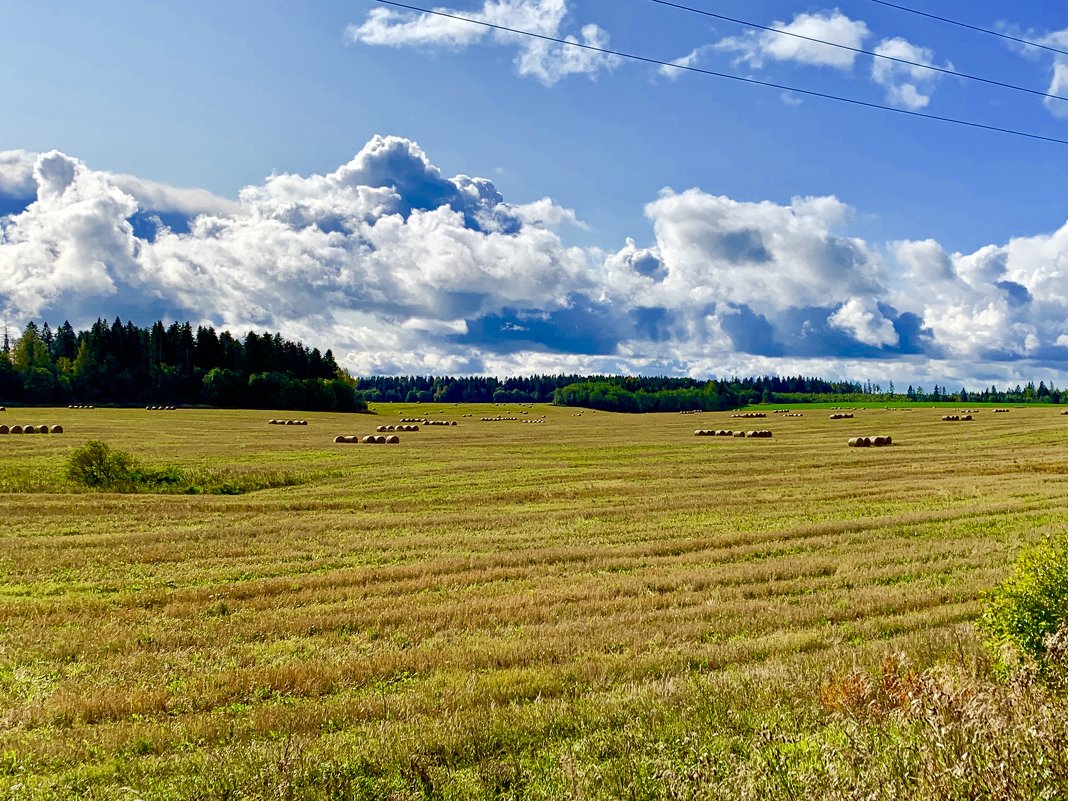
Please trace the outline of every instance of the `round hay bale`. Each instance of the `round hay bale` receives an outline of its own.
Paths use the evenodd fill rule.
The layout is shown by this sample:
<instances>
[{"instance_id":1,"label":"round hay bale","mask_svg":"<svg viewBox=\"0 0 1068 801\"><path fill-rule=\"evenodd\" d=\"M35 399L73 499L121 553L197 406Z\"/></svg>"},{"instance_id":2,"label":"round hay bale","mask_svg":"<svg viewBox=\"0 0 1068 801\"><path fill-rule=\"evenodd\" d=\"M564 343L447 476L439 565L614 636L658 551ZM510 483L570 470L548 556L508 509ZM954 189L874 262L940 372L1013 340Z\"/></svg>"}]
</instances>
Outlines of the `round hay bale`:
<instances>
[{"instance_id":1,"label":"round hay bale","mask_svg":"<svg viewBox=\"0 0 1068 801\"><path fill-rule=\"evenodd\" d=\"M885 446L889 444L886 437L882 436L875 436L872 440L873 446L877 447L881 447Z\"/></svg>"},{"instance_id":2,"label":"round hay bale","mask_svg":"<svg viewBox=\"0 0 1068 801\"><path fill-rule=\"evenodd\" d=\"M858 447L859 441L859 437L852 437L848 439L847 443L849 447Z\"/></svg>"},{"instance_id":3,"label":"round hay bale","mask_svg":"<svg viewBox=\"0 0 1068 801\"><path fill-rule=\"evenodd\" d=\"M385 444L397 444L400 442L400 438L396 435L392 435L385 437Z\"/></svg>"},{"instance_id":4,"label":"round hay bale","mask_svg":"<svg viewBox=\"0 0 1068 801\"><path fill-rule=\"evenodd\" d=\"M0 425L0 435L5 435L9 434L9 427L6 425Z\"/></svg>"},{"instance_id":5,"label":"round hay bale","mask_svg":"<svg viewBox=\"0 0 1068 801\"><path fill-rule=\"evenodd\" d=\"M452 426L457 426L457 421L453 421L449 424Z\"/></svg>"},{"instance_id":6,"label":"round hay bale","mask_svg":"<svg viewBox=\"0 0 1068 801\"><path fill-rule=\"evenodd\" d=\"M386 436L374 436L374 444L386 444Z\"/></svg>"},{"instance_id":7,"label":"round hay bale","mask_svg":"<svg viewBox=\"0 0 1068 801\"><path fill-rule=\"evenodd\" d=\"M376 431L378 432L382 432L386 431L386 426L384 425L380 425L376 427Z\"/></svg>"},{"instance_id":8,"label":"round hay bale","mask_svg":"<svg viewBox=\"0 0 1068 801\"><path fill-rule=\"evenodd\" d=\"M36 433L41 434L50 434L50 429L48 425L39 425L36 429Z\"/></svg>"},{"instance_id":9,"label":"round hay bale","mask_svg":"<svg viewBox=\"0 0 1068 801\"><path fill-rule=\"evenodd\" d=\"M334 443L337 444L345 443L347 438L343 435L337 435L334 439Z\"/></svg>"},{"instance_id":10,"label":"round hay bale","mask_svg":"<svg viewBox=\"0 0 1068 801\"><path fill-rule=\"evenodd\" d=\"M744 438L745 436L745 432L743 431L737 431L733 433L733 437L738 438Z\"/></svg>"},{"instance_id":11,"label":"round hay bale","mask_svg":"<svg viewBox=\"0 0 1068 801\"><path fill-rule=\"evenodd\" d=\"M11 426L9 430L11 434L22 434L23 430L21 426L16 424L16 425Z\"/></svg>"},{"instance_id":12,"label":"round hay bale","mask_svg":"<svg viewBox=\"0 0 1068 801\"><path fill-rule=\"evenodd\" d=\"M363 437L362 442L365 444L374 444L376 441L376 437L373 435L367 435Z\"/></svg>"},{"instance_id":13,"label":"round hay bale","mask_svg":"<svg viewBox=\"0 0 1068 801\"><path fill-rule=\"evenodd\" d=\"M970 414L965 414L967 415L963 415L960 419L963 421L972 421L973 419L972 415Z\"/></svg>"},{"instance_id":14,"label":"round hay bale","mask_svg":"<svg viewBox=\"0 0 1068 801\"><path fill-rule=\"evenodd\" d=\"M27 434L36 434L36 428L31 425L27 425L22 428L22 433Z\"/></svg>"}]
</instances>

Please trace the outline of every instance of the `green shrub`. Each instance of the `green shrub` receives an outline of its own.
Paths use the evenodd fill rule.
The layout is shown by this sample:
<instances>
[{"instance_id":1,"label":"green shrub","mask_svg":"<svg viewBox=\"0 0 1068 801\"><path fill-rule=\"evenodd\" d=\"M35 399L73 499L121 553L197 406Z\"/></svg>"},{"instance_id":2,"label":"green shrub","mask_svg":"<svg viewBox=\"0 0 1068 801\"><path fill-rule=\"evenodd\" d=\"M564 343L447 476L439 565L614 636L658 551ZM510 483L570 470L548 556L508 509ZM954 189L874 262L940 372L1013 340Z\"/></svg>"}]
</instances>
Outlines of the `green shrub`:
<instances>
[{"instance_id":1,"label":"green shrub","mask_svg":"<svg viewBox=\"0 0 1068 801\"><path fill-rule=\"evenodd\" d=\"M128 453L113 450L106 444L100 441L92 440L73 452L68 460L67 475L70 480L81 485L94 488L108 488L133 484L137 467L136 460Z\"/></svg>"},{"instance_id":2,"label":"green shrub","mask_svg":"<svg viewBox=\"0 0 1068 801\"><path fill-rule=\"evenodd\" d=\"M1033 662L1044 675L1062 667L1058 635L1068 629L1068 538L1049 541L1021 556L1017 561L1013 575L987 595L987 603L980 621L980 627L992 645L1001 651L1008 649L1018 659Z\"/></svg>"},{"instance_id":3,"label":"green shrub","mask_svg":"<svg viewBox=\"0 0 1068 801\"><path fill-rule=\"evenodd\" d=\"M145 466L129 453L114 450L105 443L93 440L72 453L67 462L67 476L74 483L88 488L130 493L144 492L228 495L237 495L264 489L293 486L312 480L312 475L275 472L241 473L214 470L186 471L173 466L155 467Z\"/></svg>"}]
</instances>

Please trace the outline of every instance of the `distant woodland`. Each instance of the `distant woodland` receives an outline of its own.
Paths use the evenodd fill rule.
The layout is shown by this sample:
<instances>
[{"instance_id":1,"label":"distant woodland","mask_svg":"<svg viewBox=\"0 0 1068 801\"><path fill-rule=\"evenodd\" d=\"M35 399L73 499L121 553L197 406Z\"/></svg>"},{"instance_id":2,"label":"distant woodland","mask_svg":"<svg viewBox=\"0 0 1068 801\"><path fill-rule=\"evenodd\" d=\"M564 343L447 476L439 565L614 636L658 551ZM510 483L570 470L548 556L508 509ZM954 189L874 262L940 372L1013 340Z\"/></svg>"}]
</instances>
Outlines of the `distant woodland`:
<instances>
[{"instance_id":1,"label":"distant woodland","mask_svg":"<svg viewBox=\"0 0 1068 801\"><path fill-rule=\"evenodd\" d=\"M1012 388L952 391L945 386L895 388L892 381L886 385L805 377L770 376L716 380L670 377L546 375L500 379L492 377L410 376L353 377L338 367L331 350L321 351L282 338L280 334L248 332L242 339L210 327L157 322L146 329L116 318L111 324L100 318L88 330L77 331L67 322L56 329L30 322L15 341L5 331L0 352L0 402L34 404L98 403L103 404L201 404L222 407L338 411L363 411L370 402L444 403L548 403L623 412L714 411L760 403L857 402L1061 403L1066 392L1042 381Z\"/></svg>"},{"instance_id":2,"label":"distant woodland","mask_svg":"<svg viewBox=\"0 0 1068 801\"><path fill-rule=\"evenodd\" d=\"M367 407L355 392L354 380L338 368L330 349L324 353L281 338L279 334L249 332L242 340L213 328L174 323L167 328L160 321L145 329L116 319L111 325L99 318L89 330L75 331L67 321L56 330L30 322L14 343L5 332L0 358L0 400L10 403L45 404L89 403L98 404L199 404L235 408L267 408L357 412Z\"/></svg>"}]
</instances>

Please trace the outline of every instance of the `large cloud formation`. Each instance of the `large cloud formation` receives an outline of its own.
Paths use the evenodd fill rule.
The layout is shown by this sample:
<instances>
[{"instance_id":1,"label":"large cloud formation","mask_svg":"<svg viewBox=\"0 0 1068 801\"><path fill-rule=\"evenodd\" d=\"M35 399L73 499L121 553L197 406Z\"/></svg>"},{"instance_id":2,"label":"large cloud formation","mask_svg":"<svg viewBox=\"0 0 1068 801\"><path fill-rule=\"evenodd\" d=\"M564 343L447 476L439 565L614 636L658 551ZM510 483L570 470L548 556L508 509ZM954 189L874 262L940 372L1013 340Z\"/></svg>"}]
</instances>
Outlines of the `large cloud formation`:
<instances>
[{"instance_id":1,"label":"large cloud formation","mask_svg":"<svg viewBox=\"0 0 1068 801\"><path fill-rule=\"evenodd\" d=\"M835 197L794 198L789 204L740 202L697 189L664 192L645 207L652 234L627 240L618 251L569 247L564 238L578 217L547 198L523 206L507 202L490 180L459 175L446 178L415 142L376 135L352 160L326 175L275 175L242 191L237 202L98 171L63 153L0 152L0 312L17 324L31 318L86 324L99 315L129 317L142 322L161 317L207 322L237 331L272 329L334 351L355 373L595 371L725 375L769 372L948 383L1005 382L1068 366L1068 225L1051 234L1021 237L968 254L951 253L932 240L875 245L848 234L853 211Z\"/></svg>"}]
</instances>

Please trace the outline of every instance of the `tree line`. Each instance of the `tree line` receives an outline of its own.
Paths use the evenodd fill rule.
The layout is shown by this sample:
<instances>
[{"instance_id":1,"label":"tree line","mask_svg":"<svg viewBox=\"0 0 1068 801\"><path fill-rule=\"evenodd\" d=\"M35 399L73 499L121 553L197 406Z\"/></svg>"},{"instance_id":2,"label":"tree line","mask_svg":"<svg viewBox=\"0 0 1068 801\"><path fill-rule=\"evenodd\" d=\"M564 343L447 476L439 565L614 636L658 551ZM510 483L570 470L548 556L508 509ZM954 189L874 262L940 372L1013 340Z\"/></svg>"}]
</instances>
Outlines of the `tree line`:
<instances>
[{"instance_id":1,"label":"tree line","mask_svg":"<svg viewBox=\"0 0 1068 801\"><path fill-rule=\"evenodd\" d=\"M282 338L280 334L250 332L240 340L227 331L216 332L214 328L174 322L167 328L160 320L145 329L117 318L110 324L99 318L88 330L76 331L67 321L53 331L47 322L40 326L31 321L13 343L5 329L0 355L0 400L9 403L44 404L199 404L235 408L278 408L335 411L357 411L367 408L355 391L355 381L339 368L330 349L324 352Z\"/></svg>"},{"instance_id":2,"label":"tree line","mask_svg":"<svg viewBox=\"0 0 1068 801\"><path fill-rule=\"evenodd\" d=\"M777 404L811 402L923 402L1060 403L1066 392L1042 381L1012 388L951 391L936 383L929 391L920 385L899 393L892 381L885 385L802 376L769 376L707 380L667 376L533 375L524 377L378 376L355 378L339 368L332 353L287 340L279 334L249 332L242 338L207 327L175 322L165 327L161 320L144 329L116 318L111 324L100 318L87 330L75 331L68 321L53 331L47 323L29 322L17 340L11 342L5 329L0 350L0 402L36 404L98 403L131 404L205 404L219 407L359 411L372 402L446 403L545 403L632 412L729 409L756 403Z\"/></svg>"}]
</instances>

